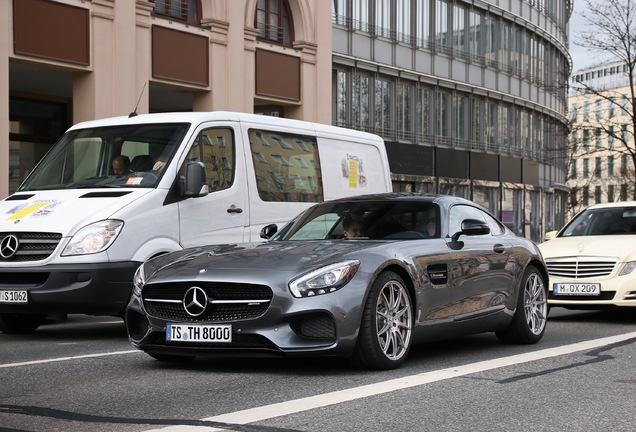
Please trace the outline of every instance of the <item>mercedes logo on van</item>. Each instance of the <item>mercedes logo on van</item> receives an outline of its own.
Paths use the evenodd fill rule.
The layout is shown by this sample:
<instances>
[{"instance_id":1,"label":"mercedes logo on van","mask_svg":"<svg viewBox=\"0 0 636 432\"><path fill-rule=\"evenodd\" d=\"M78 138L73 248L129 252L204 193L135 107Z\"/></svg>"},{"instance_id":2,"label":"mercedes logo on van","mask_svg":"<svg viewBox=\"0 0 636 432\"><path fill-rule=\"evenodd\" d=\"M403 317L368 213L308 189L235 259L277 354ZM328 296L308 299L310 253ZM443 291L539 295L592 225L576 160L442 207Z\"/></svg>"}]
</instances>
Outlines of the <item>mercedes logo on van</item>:
<instances>
[{"instance_id":1,"label":"mercedes logo on van","mask_svg":"<svg viewBox=\"0 0 636 432\"><path fill-rule=\"evenodd\" d=\"M183 298L183 304L186 311L189 315L193 317L197 317L201 315L205 312L207 305L208 301L208 297L206 293L201 287L193 286L187 290Z\"/></svg>"},{"instance_id":2,"label":"mercedes logo on van","mask_svg":"<svg viewBox=\"0 0 636 432\"><path fill-rule=\"evenodd\" d=\"M17 252L19 245L19 241L17 236L10 234L2 239L0 242L0 256L4 259L9 259L13 257Z\"/></svg>"}]
</instances>

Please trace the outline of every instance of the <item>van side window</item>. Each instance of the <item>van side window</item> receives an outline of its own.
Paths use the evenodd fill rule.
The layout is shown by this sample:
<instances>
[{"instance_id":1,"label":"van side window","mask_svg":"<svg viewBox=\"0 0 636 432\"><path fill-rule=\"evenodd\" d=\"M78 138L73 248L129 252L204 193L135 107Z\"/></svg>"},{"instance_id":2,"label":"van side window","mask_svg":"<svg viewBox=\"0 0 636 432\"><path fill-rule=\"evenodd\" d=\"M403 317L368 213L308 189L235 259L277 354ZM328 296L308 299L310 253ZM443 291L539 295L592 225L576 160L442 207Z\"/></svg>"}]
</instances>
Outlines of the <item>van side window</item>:
<instances>
[{"instance_id":1,"label":"van side window","mask_svg":"<svg viewBox=\"0 0 636 432\"><path fill-rule=\"evenodd\" d=\"M262 130L250 129L248 133L253 163L257 181L257 187L260 198L264 201L293 202L323 202L323 191L321 170L318 163L319 159L316 137Z\"/></svg>"},{"instance_id":2,"label":"van side window","mask_svg":"<svg viewBox=\"0 0 636 432\"><path fill-rule=\"evenodd\" d=\"M235 169L235 149L232 129L226 128L212 128L201 131L194 144L187 155L186 162L203 162L206 168L208 182L208 186L210 191L225 189L231 186L233 182Z\"/></svg>"}]
</instances>

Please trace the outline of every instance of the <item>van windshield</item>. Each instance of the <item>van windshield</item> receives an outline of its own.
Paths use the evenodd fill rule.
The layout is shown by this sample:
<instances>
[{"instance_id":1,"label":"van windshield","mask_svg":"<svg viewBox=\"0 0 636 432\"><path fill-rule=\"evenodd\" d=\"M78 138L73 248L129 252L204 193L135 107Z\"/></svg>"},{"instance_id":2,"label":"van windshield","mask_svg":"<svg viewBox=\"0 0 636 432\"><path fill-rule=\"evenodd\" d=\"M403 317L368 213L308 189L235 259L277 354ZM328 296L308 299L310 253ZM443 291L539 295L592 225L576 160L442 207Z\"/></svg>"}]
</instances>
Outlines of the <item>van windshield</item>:
<instances>
[{"instance_id":1,"label":"van windshield","mask_svg":"<svg viewBox=\"0 0 636 432\"><path fill-rule=\"evenodd\" d=\"M94 188L138 188L155 188L162 175L164 166L169 163L190 125L189 123L178 123L158 124L144 124L78 129L66 133L29 175L19 190L23 191L53 189Z\"/></svg>"}]
</instances>

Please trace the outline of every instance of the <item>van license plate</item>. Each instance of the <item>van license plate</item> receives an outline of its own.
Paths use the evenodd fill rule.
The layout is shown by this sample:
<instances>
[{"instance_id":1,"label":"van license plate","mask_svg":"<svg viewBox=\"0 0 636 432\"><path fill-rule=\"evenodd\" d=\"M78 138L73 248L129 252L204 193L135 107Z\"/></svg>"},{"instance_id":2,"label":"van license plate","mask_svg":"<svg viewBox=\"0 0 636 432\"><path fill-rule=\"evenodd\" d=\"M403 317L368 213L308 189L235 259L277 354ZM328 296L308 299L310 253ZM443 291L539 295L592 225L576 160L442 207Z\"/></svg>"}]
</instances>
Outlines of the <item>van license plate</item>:
<instances>
[{"instance_id":1,"label":"van license plate","mask_svg":"<svg viewBox=\"0 0 636 432\"><path fill-rule=\"evenodd\" d=\"M166 341L185 342L205 342L209 343L214 342L228 343L232 342L232 325L206 325L184 324L168 324L166 328Z\"/></svg>"},{"instance_id":2,"label":"van license plate","mask_svg":"<svg viewBox=\"0 0 636 432\"><path fill-rule=\"evenodd\" d=\"M2 290L4 291L0 291L0 303L19 303L24 304L28 303L28 296L26 290L15 290L11 291L7 290Z\"/></svg>"},{"instance_id":3,"label":"van license plate","mask_svg":"<svg viewBox=\"0 0 636 432\"><path fill-rule=\"evenodd\" d=\"M553 291L555 295L581 295L598 296L601 292L601 288L599 283L555 283L553 287Z\"/></svg>"}]
</instances>

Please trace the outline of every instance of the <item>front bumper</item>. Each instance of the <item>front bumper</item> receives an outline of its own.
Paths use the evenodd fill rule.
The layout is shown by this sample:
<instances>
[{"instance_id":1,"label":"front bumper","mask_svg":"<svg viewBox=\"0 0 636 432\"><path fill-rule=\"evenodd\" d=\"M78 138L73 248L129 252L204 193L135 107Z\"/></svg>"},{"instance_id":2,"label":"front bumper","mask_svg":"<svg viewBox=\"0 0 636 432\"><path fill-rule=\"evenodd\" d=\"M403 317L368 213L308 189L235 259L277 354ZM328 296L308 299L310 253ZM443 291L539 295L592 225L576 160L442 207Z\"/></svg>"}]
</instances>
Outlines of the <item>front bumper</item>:
<instances>
[{"instance_id":1,"label":"front bumper","mask_svg":"<svg viewBox=\"0 0 636 432\"><path fill-rule=\"evenodd\" d=\"M626 307L636 307L636 275L633 271L631 274L604 278L584 279L564 279L551 277L550 282L548 296L548 303L552 306L562 306L577 309L611 307L617 306ZM555 283L599 283L601 287L601 291L600 295L593 296L577 295L555 295L553 289Z\"/></svg>"},{"instance_id":2,"label":"front bumper","mask_svg":"<svg viewBox=\"0 0 636 432\"><path fill-rule=\"evenodd\" d=\"M273 295L271 304L262 315L248 319L231 319L215 321L193 321L176 318L159 317L149 314L140 298L134 293L126 310L125 321L130 342L137 348L151 355L181 356L185 357L260 356L286 356L323 355L347 357L353 352L358 332L363 294L356 294L355 283L337 292L313 298L295 299L286 294ZM184 342L166 341L166 324L185 324L232 324L232 343ZM363 291L366 286L359 286Z\"/></svg>"},{"instance_id":3,"label":"front bumper","mask_svg":"<svg viewBox=\"0 0 636 432\"><path fill-rule=\"evenodd\" d=\"M131 294L134 273L140 262L116 262L114 263L94 263L59 265L52 264L36 267L0 268L0 291L27 291L28 303L0 303L0 313L51 314L122 315Z\"/></svg>"}]
</instances>

